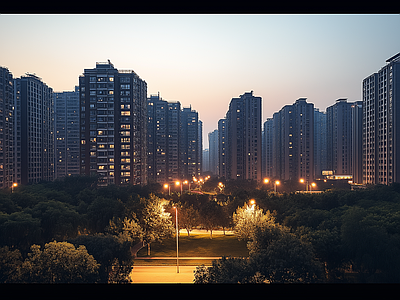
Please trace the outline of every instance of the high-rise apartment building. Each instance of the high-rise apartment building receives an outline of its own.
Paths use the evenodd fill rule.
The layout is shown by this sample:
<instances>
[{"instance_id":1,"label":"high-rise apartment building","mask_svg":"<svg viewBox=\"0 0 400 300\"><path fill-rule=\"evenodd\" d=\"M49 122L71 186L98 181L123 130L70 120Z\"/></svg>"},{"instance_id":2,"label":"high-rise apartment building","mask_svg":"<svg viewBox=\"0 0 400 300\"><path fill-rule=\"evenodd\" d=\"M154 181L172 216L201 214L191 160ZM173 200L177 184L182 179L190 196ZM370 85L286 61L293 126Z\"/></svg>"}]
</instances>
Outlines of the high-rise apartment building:
<instances>
[{"instance_id":1,"label":"high-rise apartment building","mask_svg":"<svg viewBox=\"0 0 400 300\"><path fill-rule=\"evenodd\" d=\"M314 172L315 178L322 178L322 171L327 169L327 143L326 126L327 116L325 112L320 112L318 108L315 108L314 111Z\"/></svg>"},{"instance_id":2,"label":"high-rise apartment building","mask_svg":"<svg viewBox=\"0 0 400 300\"><path fill-rule=\"evenodd\" d=\"M13 146L14 140L14 111L13 88L13 77L11 72L6 68L0 67L0 189L12 187L14 180L14 150Z\"/></svg>"},{"instance_id":3,"label":"high-rise apartment building","mask_svg":"<svg viewBox=\"0 0 400 300\"><path fill-rule=\"evenodd\" d=\"M264 123L264 128L262 133L263 135L263 139L262 148L263 146L262 155L262 163L263 161L262 176L265 177L269 178L273 177L273 118L267 118L267 119Z\"/></svg>"},{"instance_id":4,"label":"high-rise apartment building","mask_svg":"<svg viewBox=\"0 0 400 300\"><path fill-rule=\"evenodd\" d=\"M334 105L327 107L327 168L338 175L352 175L352 107L354 103L347 102L347 99L338 99Z\"/></svg>"},{"instance_id":5,"label":"high-rise apartment building","mask_svg":"<svg viewBox=\"0 0 400 300\"><path fill-rule=\"evenodd\" d=\"M218 141L218 129L216 129L208 134L209 148L209 171L214 175L219 175L219 161L218 146L219 142Z\"/></svg>"},{"instance_id":6,"label":"high-rise apartment building","mask_svg":"<svg viewBox=\"0 0 400 300\"><path fill-rule=\"evenodd\" d=\"M14 130L15 164L14 169L17 183L25 184L30 183L36 183L43 180L50 181L54 179L54 113L53 90L49 87L36 75L27 73L26 76L21 76L21 78L14 79L14 99L15 113L14 120L15 132Z\"/></svg>"},{"instance_id":7,"label":"high-rise apartment building","mask_svg":"<svg viewBox=\"0 0 400 300\"><path fill-rule=\"evenodd\" d=\"M368 184L390 184L394 182L400 182L400 108L398 104L400 100L400 53L399 53L386 60L386 65L381 68L377 73L372 74L363 80L362 84L363 100L363 183Z\"/></svg>"},{"instance_id":8,"label":"high-rise apartment building","mask_svg":"<svg viewBox=\"0 0 400 300\"><path fill-rule=\"evenodd\" d=\"M135 185L147 183L147 83L143 80L132 70L117 70L109 60L108 62L97 62L95 69L85 69L83 74L79 78L80 104L80 173L87 175L97 175L100 179L100 184L104 185L111 184L131 184Z\"/></svg>"},{"instance_id":9,"label":"high-rise apartment building","mask_svg":"<svg viewBox=\"0 0 400 300\"><path fill-rule=\"evenodd\" d=\"M363 138L362 129L363 105L363 101L355 101L352 106L352 179L353 183L359 184L363 184L363 161L362 159L363 155L362 148L363 142L362 144Z\"/></svg>"},{"instance_id":10,"label":"high-rise apartment building","mask_svg":"<svg viewBox=\"0 0 400 300\"><path fill-rule=\"evenodd\" d=\"M55 163L54 174L56 179L71 175L78 175L80 171L79 153L80 149L79 124L79 88L77 85L74 91L55 92L53 93L54 99L55 126L54 130L55 134Z\"/></svg>"},{"instance_id":11,"label":"high-rise apartment building","mask_svg":"<svg viewBox=\"0 0 400 300\"><path fill-rule=\"evenodd\" d=\"M273 165L274 169L273 173L274 177L284 180L298 180L301 178L310 183L314 177L314 104L306 102L306 98L300 98L292 105L286 105L278 112L273 115Z\"/></svg>"},{"instance_id":12,"label":"high-rise apartment building","mask_svg":"<svg viewBox=\"0 0 400 300\"><path fill-rule=\"evenodd\" d=\"M227 144L228 148L227 167L227 179L237 179L261 181L262 177L261 165L262 157L261 121L261 97L257 97L253 96L253 91L242 94L239 98L232 98L226 115L227 123Z\"/></svg>"},{"instance_id":13,"label":"high-rise apartment building","mask_svg":"<svg viewBox=\"0 0 400 300\"><path fill-rule=\"evenodd\" d=\"M180 154L179 150L180 136L180 117L181 110L179 102L168 102L162 99L159 95L150 95L147 102L148 106L148 177L150 181L161 183L171 182L180 179Z\"/></svg>"},{"instance_id":14,"label":"high-rise apartment building","mask_svg":"<svg viewBox=\"0 0 400 300\"><path fill-rule=\"evenodd\" d=\"M222 178L228 178L227 175L227 129L226 124L227 126L227 120L225 119L220 119L218 122L218 157L219 173L219 177Z\"/></svg>"},{"instance_id":15,"label":"high-rise apartment building","mask_svg":"<svg viewBox=\"0 0 400 300\"><path fill-rule=\"evenodd\" d=\"M202 145L201 137L202 127L202 123L198 117L198 112L192 109L191 107L187 108L184 107L181 112L181 134L180 149L181 173L181 179L190 179L193 177L197 177L201 175Z\"/></svg>"}]
</instances>

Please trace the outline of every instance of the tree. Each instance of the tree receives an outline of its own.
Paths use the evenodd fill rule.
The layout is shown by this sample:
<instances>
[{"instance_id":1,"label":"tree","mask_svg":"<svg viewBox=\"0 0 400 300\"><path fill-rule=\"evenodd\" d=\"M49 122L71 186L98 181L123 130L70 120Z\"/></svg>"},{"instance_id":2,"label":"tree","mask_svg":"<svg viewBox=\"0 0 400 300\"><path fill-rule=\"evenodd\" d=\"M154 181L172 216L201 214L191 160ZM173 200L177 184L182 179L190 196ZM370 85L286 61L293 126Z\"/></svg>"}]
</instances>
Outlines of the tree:
<instances>
[{"instance_id":1,"label":"tree","mask_svg":"<svg viewBox=\"0 0 400 300\"><path fill-rule=\"evenodd\" d=\"M140 213L139 221L141 227L143 231L143 240L148 244L153 242L160 241L165 238L173 235L174 229L172 222L170 213L166 212L164 207L169 202L164 199L161 199L153 194L151 194L149 198L141 198L142 207L143 207Z\"/></svg>"},{"instance_id":2,"label":"tree","mask_svg":"<svg viewBox=\"0 0 400 300\"><path fill-rule=\"evenodd\" d=\"M238 207L236 211L233 215L234 230L239 239L249 240L253 236L255 227L262 227L275 224L275 219L273 214L269 210L264 214L262 209L259 208L254 204L250 206L246 204L242 207Z\"/></svg>"},{"instance_id":3,"label":"tree","mask_svg":"<svg viewBox=\"0 0 400 300\"><path fill-rule=\"evenodd\" d=\"M73 245L67 242L55 242L46 243L42 252L40 245L31 245L31 252L22 264L21 277L21 282L38 283L93 283L98 281L98 271L99 265L91 254L90 256L85 247L81 245L77 249Z\"/></svg>"},{"instance_id":4,"label":"tree","mask_svg":"<svg viewBox=\"0 0 400 300\"><path fill-rule=\"evenodd\" d=\"M133 257L130 251L130 243L122 240L115 236L110 234L97 234L93 235L82 235L70 241L75 245L84 245L90 255L92 255L99 264L99 275L101 284L109 282L116 283L121 283L130 282L130 278L129 276L133 263Z\"/></svg>"},{"instance_id":5,"label":"tree","mask_svg":"<svg viewBox=\"0 0 400 300\"><path fill-rule=\"evenodd\" d=\"M221 206L218 205L217 202L213 201L209 201L201 207L200 212L201 224L208 230L210 230L210 239L212 239L212 232L220 223L220 219L222 216L222 211Z\"/></svg>"},{"instance_id":6,"label":"tree","mask_svg":"<svg viewBox=\"0 0 400 300\"><path fill-rule=\"evenodd\" d=\"M64 240L68 238L75 237L78 233L78 229L81 224L81 217L72 205L53 200L49 200L44 202L40 202L31 209L26 209L26 212L30 213L33 217L41 220L42 238L46 241L54 239Z\"/></svg>"},{"instance_id":7,"label":"tree","mask_svg":"<svg viewBox=\"0 0 400 300\"><path fill-rule=\"evenodd\" d=\"M1 248L0 249L0 283L13 283L18 282L20 277L21 267L23 261L21 253L18 249L11 250L6 246Z\"/></svg>"},{"instance_id":8,"label":"tree","mask_svg":"<svg viewBox=\"0 0 400 300\"><path fill-rule=\"evenodd\" d=\"M36 242L41 242L41 232L40 219L34 218L29 214L24 212L16 212L9 215L0 212L0 241L1 245L5 246L6 245L13 248L17 248L21 250L29 250L30 245Z\"/></svg>"},{"instance_id":9,"label":"tree","mask_svg":"<svg viewBox=\"0 0 400 300\"><path fill-rule=\"evenodd\" d=\"M190 231L199 224L199 212L191 205L184 204L184 205L180 207L180 210L178 214L178 219L179 225L183 228L187 230L188 236L190 236Z\"/></svg>"},{"instance_id":10,"label":"tree","mask_svg":"<svg viewBox=\"0 0 400 300\"><path fill-rule=\"evenodd\" d=\"M204 265L196 267L194 275L194 284L227 283L237 284L240 283L262 283L264 280L259 273L255 273L252 265L250 265L247 258L242 258L222 257L221 259L212 261L212 266L206 268Z\"/></svg>"},{"instance_id":11,"label":"tree","mask_svg":"<svg viewBox=\"0 0 400 300\"><path fill-rule=\"evenodd\" d=\"M268 283L309 283L322 282L324 279L324 275L322 266L315 256L311 244L301 240L291 233L287 232L283 232L278 239L271 240L267 247L258 252L251 255L251 263L256 267L254 267L265 279Z\"/></svg>"}]
</instances>

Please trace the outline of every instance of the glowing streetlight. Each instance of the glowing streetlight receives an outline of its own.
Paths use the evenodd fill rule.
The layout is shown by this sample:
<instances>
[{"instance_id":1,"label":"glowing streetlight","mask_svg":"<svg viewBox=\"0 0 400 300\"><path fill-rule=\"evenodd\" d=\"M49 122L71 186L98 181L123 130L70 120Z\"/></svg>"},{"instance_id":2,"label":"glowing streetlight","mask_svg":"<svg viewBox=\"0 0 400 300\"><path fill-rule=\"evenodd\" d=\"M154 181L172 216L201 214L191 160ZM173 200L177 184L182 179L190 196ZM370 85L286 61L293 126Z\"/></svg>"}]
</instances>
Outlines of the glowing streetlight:
<instances>
[{"instance_id":1,"label":"glowing streetlight","mask_svg":"<svg viewBox=\"0 0 400 300\"><path fill-rule=\"evenodd\" d=\"M190 181L186 180L182 183L184 184L188 184L188 190L190 193L190 183L191 185Z\"/></svg>"},{"instance_id":2,"label":"glowing streetlight","mask_svg":"<svg viewBox=\"0 0 400 300\"><path fill-rule=\"evenodd\" d=\"M14 188L18 186L18 183L13 183L12 186L12 193L14 190Z\"/></svg>"},{"instance_id":3,"label":"glowing streetlight","mask_svg":"<svg viewBox=\"0 0 400 300\"><path fill-rule=\"evenodd\" d=\"M255 206L256 201L253 199L250 200L251 208L253 211Z\"/></svg>"},{"instance_id":4,"label":"glowing streetlight","mask_svg":"<svg viewBox=\"0 0 400 300\"><path fill-rule=\"evenodd\" d=\"M301 183L305 183L306 182L305 188L306 192L308 189L308 180L307 183L303 178L300 178L299 182Z\"/></svg>"},{"instance_id":5,"label":"glowing streetlight","mask_svg":"<svg viewBox=\"0 0 400 300\"><path fill-rule=\"evenodd\" d=\"M310 188L310 193L311 191L311 187L314 187L312 188L316 187L316 183L312 182L314 183L311 183Z\"/></svg>"},{"instance_id":6,"label":"glowing streetlight","mask_svg":"<svg viewBox=\"0 0 400 300\"><path fill-rule=\"evenodd\" d=\"M269 182L269 178L266 178L263 180L264 184L268 184Z\"/></svg>"},{"instance_id":7,"label":"glowing streetlight","mask_svg":"<svg viewBox=\"0 0 400 300\"><path fill-rule=\"evenodd\" d=\"M180 185L181 193L181 195L183 191L182 182L178 181L177 182L176 180L175 185L178 186Z\"/></svg>"},{"instance_id":8,"label":"glowing streetlight","mask_svg":"<svg viewBox=\"0 0 400 300\"><path fill-rule=\"evenodd\" d=\"M280 185L280 181L278 180L277 179L274 183L274 191L276 194L276 189L277 185Z\"/></svg>"},{"instance_id":9,"label":"glowing streetlight","mask_svg":"<svg viewBox=\"0 0 400 300\"><path fill-rule=\"evenodd\" d=\"M170 191L170 185L168 184L164 184L164 188L167 189L168 189L169 193L169 196L171 194Z\"/></svg>"}]
</instances>

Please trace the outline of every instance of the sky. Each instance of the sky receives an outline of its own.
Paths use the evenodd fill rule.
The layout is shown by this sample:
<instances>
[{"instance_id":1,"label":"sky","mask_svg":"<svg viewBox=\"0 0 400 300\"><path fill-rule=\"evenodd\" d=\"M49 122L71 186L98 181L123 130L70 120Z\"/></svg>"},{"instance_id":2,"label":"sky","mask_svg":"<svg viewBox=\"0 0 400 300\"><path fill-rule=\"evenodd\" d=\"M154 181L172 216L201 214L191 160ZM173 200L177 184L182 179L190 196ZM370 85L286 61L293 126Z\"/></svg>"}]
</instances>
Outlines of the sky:
<instances>
[{"instance_id":1,"label":"sky","mask_svg":"<svg viewBox=\"0 0 400 300\"><path fill-rule=\"evenodd\" d=\"M362 80L384 66L386 59L400 52L400 15L324 14L320 15L272 14L82 14L0 14L0 66L8 68L16 79L27 72L34 73L56 92L73 90L84 70L94 68L97 62L105 62L109 59L117 69L134 70L147 84L148 95L159 93L165 101L180 101L182 106L196 110L203 123L203 148L208 148L208 133L217 128L218 120L225 117L231 99L251 91L256 96L262 96L262 123L285 105L294 103L298 98L305 98L321 111L334 104L337 99L346 98L350 101L362 100Z\"/></svg>"}]
</instances>

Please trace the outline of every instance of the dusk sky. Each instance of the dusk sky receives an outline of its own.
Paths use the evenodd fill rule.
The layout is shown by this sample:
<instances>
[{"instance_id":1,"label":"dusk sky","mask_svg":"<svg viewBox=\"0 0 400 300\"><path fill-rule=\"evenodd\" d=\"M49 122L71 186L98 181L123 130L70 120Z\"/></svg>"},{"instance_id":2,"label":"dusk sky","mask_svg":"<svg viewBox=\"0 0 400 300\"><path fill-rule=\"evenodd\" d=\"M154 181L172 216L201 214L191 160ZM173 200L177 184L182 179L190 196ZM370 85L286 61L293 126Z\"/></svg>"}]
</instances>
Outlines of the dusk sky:
<instances>
[{"instance_id":1,"label":"dusk sky","mask_svg":"<svg viewBox=\"0 0 400 300\"><path fill-rule=\"evenodd\" d=\"M239 14L135 15L80 15L0 15L0 66L7 67L16 78L28 72L34 73L56 92L73 90L85 68L95 68L96 62L111 61L117 69L132 69L147 83L148 95L159 93L164 100L181 102L182 106L197 110L203 123L203 149L208 147L207 134L217 128L217 121L225 116L231 98L253 90L254 96L262 96L263 122L286 104L291 104L299 98L305 98L323 112L339 98L346 98L350 101L362 100L361 85L363 79L381 68L388 58L400 52L400 15L275 15Z\"/></svg>"}]
</instances>

